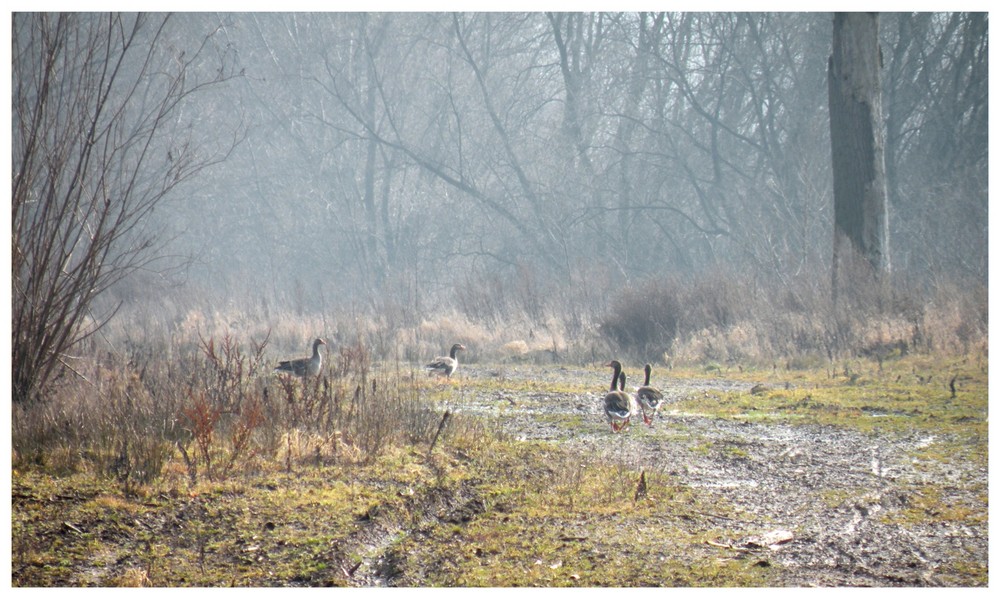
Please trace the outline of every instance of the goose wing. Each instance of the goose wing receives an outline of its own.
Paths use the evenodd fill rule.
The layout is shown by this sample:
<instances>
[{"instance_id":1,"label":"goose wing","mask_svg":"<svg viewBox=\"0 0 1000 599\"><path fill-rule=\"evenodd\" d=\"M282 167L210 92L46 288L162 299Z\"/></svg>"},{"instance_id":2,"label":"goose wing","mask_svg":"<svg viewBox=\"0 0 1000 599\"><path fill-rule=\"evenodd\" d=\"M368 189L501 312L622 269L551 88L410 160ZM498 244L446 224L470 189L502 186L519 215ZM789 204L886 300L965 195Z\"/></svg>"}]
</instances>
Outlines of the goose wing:
<instances>
[{"instance_id":1,"label":"goose wing","mask_svg":"<svg viewBox=\"0 0 1000 599\"><path fill-rule=\"evenodd\" d=\"M637 389L636 396L637 399L640 404L648 409L654 409L658 408L663 399L663 394L656 388L648 386L642 386Z\"/></svg>"},{"instance_id":2,"label":"goose wing","mask_svg":"<svg viewBox=\"0 0 1000 599\"><path fill-rule=\"evenodd\" d=\"M448 373L452 372L456 366L457 362L452 358L445 356L436 358L425 366L427 369L440 371Z\"/></svg>"},{"instance_id":3,"label":"goose wing","mask_svg":"<svg viewBox=\"0 0 1000 599\"><path fill-rule=\"evenodd\" d=\"M281 361L275 371L289 372L302 377L306 371L310 360L307 358L302 358L293 360Z\"/></svg>"},{"instance_id":4,"label":"goose wing","mask_svg":"<svg viewBox=\"0 0 1000 599\"><path fill-rule=\"evenodd\" d=\"M631 414L631 406L627 395L619 391L607 393L604 400L605 404L605 411L609 417L617 419L623 419L628 418Z\"/></svg>"}]
</instances>

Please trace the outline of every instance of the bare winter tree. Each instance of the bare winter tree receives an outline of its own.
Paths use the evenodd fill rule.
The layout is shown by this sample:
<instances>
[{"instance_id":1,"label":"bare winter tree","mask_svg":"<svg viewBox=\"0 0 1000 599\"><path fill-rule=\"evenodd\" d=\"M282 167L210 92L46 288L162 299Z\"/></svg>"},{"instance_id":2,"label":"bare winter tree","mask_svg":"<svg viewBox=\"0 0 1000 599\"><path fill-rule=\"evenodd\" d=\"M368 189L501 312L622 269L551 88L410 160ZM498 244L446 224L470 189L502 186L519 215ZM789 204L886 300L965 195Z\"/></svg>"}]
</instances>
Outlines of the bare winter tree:
<instances>
[{"instance_id":1,"label":"bare winter tree","mask_svg":"<svg viewBox=\"0 0 1000 599\"><path fill-rule=\"evenodd\" d=\"M833 47L828 74L835 214L834 232L833 291L835 302L840 291L867 283L865 279L853 278L868 273L877 278L889 270L888 227L880 74L882 63L878 37L878 15L871 13L836 13L833 25Z\"/></svg>"},{"instance_id":2,"label":"bare winter tree","mask_svg":"<svg viewBox=\"0 0 1000 599\"><path fill-rule=\"evenodd\" d=\"M896 13L882 18L880 26L883 47L887 49L883 91L886 120L886 172L891 212L892 263L895 270L937 275L977 277L987 272L988 223L988 13Z\"/></svg>"},{"instance_id":3,"label":"bare winter tree","mask_svg":"<svg viewBox=\"0 0 1000 599\"><path fill-rule=\"evenodd\" d=\"M200 178L187 211L169 214L186 231L170 247L200 255L189 279L217 303L239 296L260 305L322 311L326 305L395 305L417 318L429 301L446 303L464 293L501 297L490 285L509 290L530 279L551 287L543 298L559 298L558 288L590 280L596 309L603 304L601 286L663 276L698 277L721 271L738 272L790 290L828 288L813 275L832 261L832 243L814 243L830 234L834 221L827 67L832 45L831 18L819 13L358 13L225 15L225 40L237 50L248 75L225 94L254 120L250 137L212 178ZM893 276L927 279L937 273L986 277L988 14L918 13L879 17L879 37L885 52L884 93L886 185L889 191ZM172 29L202 27L219 15L185 14L172 17ZM205 131L220 125L220 110L204 118Z\"/></svg>"},{"instance_id":4,"label":"bare winter tree","mask_svg":"<svg viewBox=\"0 0 1000 599\"><path fill-rule=\"evenodd\" d=\"M67 352L100 329L113 315L117 308L98 314L92 310L96 296L136 269L155 267L160 238L146 219L178 185L225 158L238 141L239 132L208 153L200 143L194 122L180 114L193 95L233 77L232 58L225 53L212 54L211 34L193 47L180 48L169 42L167 15L74 14L13 14L12 25L12 162L12 378L14 401L36 400L59 374L73 369Z\"/></svg>"}]
</instances>

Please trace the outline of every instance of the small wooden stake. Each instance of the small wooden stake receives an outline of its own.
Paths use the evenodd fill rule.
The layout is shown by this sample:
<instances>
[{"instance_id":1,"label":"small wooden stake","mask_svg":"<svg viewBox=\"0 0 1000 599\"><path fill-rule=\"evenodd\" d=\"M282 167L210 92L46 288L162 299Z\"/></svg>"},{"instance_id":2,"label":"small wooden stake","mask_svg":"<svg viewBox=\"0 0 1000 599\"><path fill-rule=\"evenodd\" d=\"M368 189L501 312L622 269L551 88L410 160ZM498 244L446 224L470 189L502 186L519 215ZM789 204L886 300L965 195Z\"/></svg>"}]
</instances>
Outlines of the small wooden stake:
<instances>
[{"instance_id":1,"label":"small wooden stake","mask_svg":"<svg viewBox=\"0 0 1000 599\"><path fill-rule=\"evenodd\" d=\"M439 436L450 416L450 410L446 410L440 422L431 444L428 455L432 452L435 446Z\"/></svg>"}]
</instances>

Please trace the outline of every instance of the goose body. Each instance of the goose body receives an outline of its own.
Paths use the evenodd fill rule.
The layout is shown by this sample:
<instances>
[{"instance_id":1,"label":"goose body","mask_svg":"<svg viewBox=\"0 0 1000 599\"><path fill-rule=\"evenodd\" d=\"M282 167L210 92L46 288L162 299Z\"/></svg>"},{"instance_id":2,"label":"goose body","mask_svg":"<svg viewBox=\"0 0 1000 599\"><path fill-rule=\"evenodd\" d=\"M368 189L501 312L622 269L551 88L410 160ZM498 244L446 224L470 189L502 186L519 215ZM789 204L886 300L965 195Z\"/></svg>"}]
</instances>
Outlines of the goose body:
<instances>
[{"instance_id":1,"label":"goose body","mask_svg":"<svg viewBox=\"0 0 1000 599\"><path fill-rule=\"evenodd\" d=\"M663 400L663 393L650 385L651 365L647 363L644 368L645 372L644 384L636 389L636 400L641 408L644 422L647 426L652 426L652 421L661 405Z\"/></svg>"},{"instance_id":2,"label":"goose body","mask_svg":"<svg viewBox=\"0 0 1000 599\"><path fill-rule=\"evenodd\" d=\"M319 351L319 345L326 345L326 342L318 338L313 341L311 357L284 361L280 362L274 371L289 373L299 377L314 376L318 375L322 366L322 355Z\"/></svg>"},{"instance_id":3,"label":"goose body","mask_svg":"<svg viewBox=\"0 0 1000 599\"><path fill-rule=\"evenodd\" d=\"M457 355L458 351L466 349L464 345L456 343L451 347L449 356L440 356L435 358L424 367L433 373L435 373L449 378L453 372L454 373L458 366L458 362Z\"/></svg>"},{"instance_id":4,"label":"goose body","mask_svg":"<svg viewBox=\"0 0 1000 599\"><path fill-rule=\"evenodd\" d=\"M630 420L632 409L630 396L624 392L625 378L620 362L613 360L606 365L611 366L614 370L609 392L604 396L604 407L607 418L613 432L619 432L624 428L630 425Z\"/></svg>"}]
</instances>

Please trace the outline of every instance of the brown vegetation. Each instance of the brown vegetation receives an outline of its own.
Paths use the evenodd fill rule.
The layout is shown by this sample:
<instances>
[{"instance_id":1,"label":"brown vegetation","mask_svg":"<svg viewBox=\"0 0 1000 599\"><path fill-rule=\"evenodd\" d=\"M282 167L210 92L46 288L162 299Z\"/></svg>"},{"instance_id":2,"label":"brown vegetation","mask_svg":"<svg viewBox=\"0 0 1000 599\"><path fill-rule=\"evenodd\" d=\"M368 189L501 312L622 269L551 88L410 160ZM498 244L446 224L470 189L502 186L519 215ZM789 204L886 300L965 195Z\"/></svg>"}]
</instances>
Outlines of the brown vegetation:
<instances>
[{"instance_id":1,"label":"brown vegetation","mask_svg":"<svg viewBox=\"0 0 1000 599\"><path fill-rule=\"evenodd\" d=\"M507 379L503 370L525 362L594 365L611 355L668 365L671 378L684 367L748 372L808 368L856 379L844 364L860 358L880 366L906 356L987 355L988 316L985 290L945 286L921 302L915 292L886 294L867 311L831 311L822 287L792 286L776 297L753 293L752 281L720 276L694 284L662 280L627 288L602 310L576 303L568 320L560 318L559 303L569 296L538 294L534 317L510 302L488 324L457 308L443 313L436 320L398 321L390 328L384 319L322 315L287 317L272 324L240 312L206 313L193 308L144 320L136 313L123 313L100 339L81 346L71 371L65 371L42 401L14 404L12 411L13 468L32 498L37 475L75 486L80 481L117 488L122 500L139 502L153 494L159 510L188 509L167 499L225 485L259 485L279 473L292 479L305 468L336 471L335 480L353 480L357 472L369 472L350 496L355 503L378 488L398 499L395 477L426 470L426 496L406 508L418 524L444 502L460 512L469 492L466 483L443 482L460 472L479 480L494 479L490 454L519 451L504 418L479 418L476 410L448 410L453 401L518 406L539 394L565 395L570 407L579 404L580 383L534 380L530 384ZM484 383L434 381L418 366L454 342L466 344L470 368L486 362L499 368L498 378ZM324 332L331 342L321 375L305 381L271 372L278 358ZM27 577L46 542L26 525L19 525L16 544L23 549L18 567ZM738 569L698 579L671 573L676 584L762 584L737 562ZM634 498L640 475L608 456L603 467L625 469L620 482L593 492ZM134 566L106 584L165 584L153 569ZM533 496L534 475L523 480L497 481L513 497ZM937 385L964 401L963 380L951 372L937 373ZM750 402L792 401L791 411L811 406L821 397L814 390L800 400L779 394ZM880 395L864 391L859 406L881 413L892 408L872 407ZM559 584L603 584L596 571ZM325 584L324 579L290 577L275 584ZM854 398L835 388L827 402L834 407ZM731 403L711 401L705 407L725 418ZM337 554L347 571L361 563L348 551ZM375 584L370 578L338 577L336 584ZM407 464L389 476L384 469L403 455ZM196 537L204 550L213 537L199 527ZM403 525L391 519L381 534L390 537ZM465 579L462 574L446 580L500 583L496 578ZM672 523L672 506L663 505L660 516ZM336 534L351 538L353 528L336 526ZM824 414L859 413L847 405ZM397 580L419 585L424 578L407 576ZM198 584L224 584L208 576ZM594 389L603 388L603 376L594 378ZM930 414L930 408L919 407L913 414ZM660 483L683 488L676 480Z\"/></svg>"},{"instance_id":2,"label":"brown vegetation","mask_svg":"<svg viewBox=\"0 0 1000 599\"><path fill-rule=\"evenodd\" d=\"M956 355L987 350L988 313L986 288L944 284L923 298L914 290L879 292L866 308L833 309L825 284L794 281L777 294L765 294L749 280L720 273L692 283L667 278L627 287L604 308L598 304L570 303L570 293L557 294L533 283L515 286L517 299L494 296L495 306L472 311L474 294L464 294L463 309L444 312L435 320L388 321L372 317L304 316L269 322L250 312L203 312L193 308L155 314L125 311L106 331L102 341L85 344L44 401L13 406L14 463L43 465L56 471L73 471L86 465L136 485L154 479L175 449L184 454L191 476L219 476L276 456L314 451L334 456L347 452L363 460L374 458L388 443L430 441L440 416L417 401L418 364L458 341L468 346L465 362L593 363L614 355L666 365L820 365L856 355L883 360L908 353ZM303 382L272 375L278 343L284 352L323 332L333 340L322 376Z\"/></svg>"}]
</instances>

